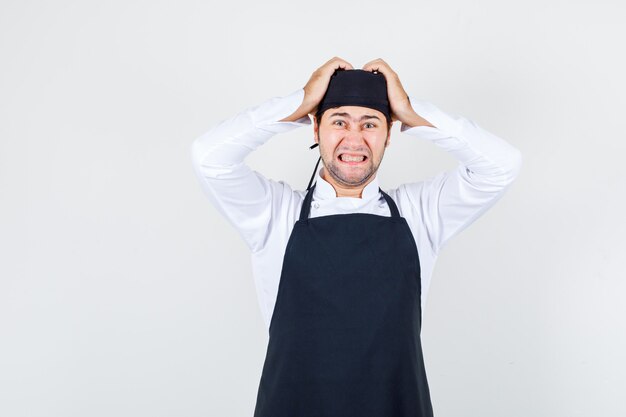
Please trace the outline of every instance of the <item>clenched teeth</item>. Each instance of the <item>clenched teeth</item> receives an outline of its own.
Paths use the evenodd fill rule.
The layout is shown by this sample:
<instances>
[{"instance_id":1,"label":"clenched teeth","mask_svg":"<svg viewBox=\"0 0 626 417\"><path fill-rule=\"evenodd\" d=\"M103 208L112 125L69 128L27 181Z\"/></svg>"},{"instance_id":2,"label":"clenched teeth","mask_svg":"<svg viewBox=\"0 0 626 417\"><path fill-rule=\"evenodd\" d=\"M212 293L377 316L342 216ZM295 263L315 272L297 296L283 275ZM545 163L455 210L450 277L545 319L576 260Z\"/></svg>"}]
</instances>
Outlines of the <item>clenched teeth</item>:
<instances>
[{"instance_id":1,"label":"clenched teeth","mask_svg":"<svg viewBox=\"0 0 626 417\"><path fill-rule=\"evenodd\" d=\"M365 156L364 155L358 156L352 156L344 154L342 154L338 157L343 161L348 162L360 162L364 160L365 158Z\"/></svg>"}]
</instances>

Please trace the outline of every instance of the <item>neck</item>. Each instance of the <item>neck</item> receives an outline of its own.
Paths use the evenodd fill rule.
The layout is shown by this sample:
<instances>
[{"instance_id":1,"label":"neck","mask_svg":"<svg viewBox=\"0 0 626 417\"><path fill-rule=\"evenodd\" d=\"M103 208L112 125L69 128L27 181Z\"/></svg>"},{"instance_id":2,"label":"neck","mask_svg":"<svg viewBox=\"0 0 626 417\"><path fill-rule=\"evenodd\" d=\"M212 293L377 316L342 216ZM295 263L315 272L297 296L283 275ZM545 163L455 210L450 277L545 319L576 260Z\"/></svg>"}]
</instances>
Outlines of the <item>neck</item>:
<instances>
[{"instance_id":1,"label":"neck","mask_svg":"<svg viewBox=\"0 0 626 417\"><path fill-rule=\"evenodd\" d=\"M367 182L361 185L357 186L346 186L339 183L334 180L331 175L327 175L325 167L323 167L320 174L323 179L332 185L335 191L337 197L343 197L362 198L363 189L375 178L374 174Z\"/></svg>"}]
</instances>

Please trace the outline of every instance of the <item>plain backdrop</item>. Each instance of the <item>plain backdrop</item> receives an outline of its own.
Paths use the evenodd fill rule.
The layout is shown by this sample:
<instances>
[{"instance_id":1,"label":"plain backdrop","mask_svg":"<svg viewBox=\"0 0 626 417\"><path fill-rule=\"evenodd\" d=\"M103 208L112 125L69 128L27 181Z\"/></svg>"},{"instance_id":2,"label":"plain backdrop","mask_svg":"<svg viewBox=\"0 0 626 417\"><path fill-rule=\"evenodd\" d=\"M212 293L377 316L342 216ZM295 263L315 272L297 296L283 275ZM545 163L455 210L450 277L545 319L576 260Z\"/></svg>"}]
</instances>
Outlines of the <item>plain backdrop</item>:
<instances>
[{"instance_id":1,"label":"plain backdrop","mask_svg":"<svg viewBox=\"0 0 626 417\"><path fill-rule=\"evenodd\" d=\"M258 308L247 248L243 241L203 195L191 164L191 142L215 124L248 107L302 88L314 70L336 55L358 67L375 58L384 58L398 74L409 95L431 101L446 112L465 116L519 148L524 156L521 174L501 201L446 246L435 265L421 336L436 417L623 417L626 413L625 236L625 101L624 4L617 1L358 1L276 2L142 1L4 1L0 5L0 409L2 417L252 416L268 337ZM268 177L305 189L318 156L309 127L276 136L247 159L248 164ZM379 175L383 190L426 178L457 165L455 159L432 144L402 134L396 124Z\"/></svg>"}]
</instances>

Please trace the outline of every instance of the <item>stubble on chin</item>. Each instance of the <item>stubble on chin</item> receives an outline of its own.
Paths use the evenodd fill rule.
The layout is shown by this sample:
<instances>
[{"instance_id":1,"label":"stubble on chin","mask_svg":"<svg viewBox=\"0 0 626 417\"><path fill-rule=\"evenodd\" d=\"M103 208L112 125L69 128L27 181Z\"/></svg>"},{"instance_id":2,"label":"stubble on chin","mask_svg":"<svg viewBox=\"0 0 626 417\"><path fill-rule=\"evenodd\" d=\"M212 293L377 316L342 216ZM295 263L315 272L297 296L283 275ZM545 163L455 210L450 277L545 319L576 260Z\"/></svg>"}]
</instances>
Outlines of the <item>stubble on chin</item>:
<instances>
[{"instance_id":1,"label":"stubble on chin","mask_svg":"<svg viewBox=\"0 0 626 417\"><path fill-rule=\"evenodd\" d=\"M370 164L367 171L364 172L363 176L354 180L347 178L343 175L342 171L337 164L333 161L327 164L324 160L324 165L329 175L332 176L335 181L344 186L359 186L363 184L369 180L375 172L374 166Z\"/></svg>"}]
</instances>

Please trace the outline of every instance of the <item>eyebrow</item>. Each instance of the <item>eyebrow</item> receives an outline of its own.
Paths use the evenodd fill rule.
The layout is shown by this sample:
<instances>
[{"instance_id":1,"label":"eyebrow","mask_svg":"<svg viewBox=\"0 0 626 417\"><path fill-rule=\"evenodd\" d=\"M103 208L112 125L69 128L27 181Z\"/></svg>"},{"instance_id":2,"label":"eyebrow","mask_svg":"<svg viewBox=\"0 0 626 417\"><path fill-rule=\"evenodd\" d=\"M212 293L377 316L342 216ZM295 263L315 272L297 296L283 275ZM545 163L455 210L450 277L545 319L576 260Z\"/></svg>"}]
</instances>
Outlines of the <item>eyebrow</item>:
<instances>
[{"instance_id":1,"label":"eyebrow","mask_svg":"<svg viewBox=\"0 0 626 417\"><path fill-rule=\"evenodd\" d=\"M374 115L364 115L358 120L361 121L368 119L376 119L380 121L381 119L378 117ZM329 118L331 118L335 116L342 116L347 117L351 116L348 113L344 112L335 112L330 115Z\"/></svg>"}]
</instances>

